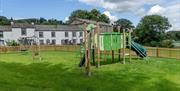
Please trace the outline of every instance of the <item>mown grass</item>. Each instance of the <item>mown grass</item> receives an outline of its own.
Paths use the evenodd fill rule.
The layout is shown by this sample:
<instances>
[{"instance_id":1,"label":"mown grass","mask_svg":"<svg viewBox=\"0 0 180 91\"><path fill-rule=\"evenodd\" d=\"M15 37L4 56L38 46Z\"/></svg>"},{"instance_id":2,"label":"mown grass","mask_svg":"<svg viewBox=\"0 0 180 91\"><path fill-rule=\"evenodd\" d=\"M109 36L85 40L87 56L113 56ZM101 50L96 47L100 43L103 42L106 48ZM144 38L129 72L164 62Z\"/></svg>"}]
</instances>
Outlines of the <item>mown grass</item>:
<instances>
[{"instance_id":1,"label":"mown grass","mask_svg":"<svg viewBox=\"0 0 180 91\"><path fill-rule=\"evenodd\" d=\"M42 52L41 55L43 59L42 61L37 60L33 60L30 54L15 53L7 54L0 54L0 91L180 91L180 61L174 59L152 58L148 59L149 63L144 60L133 59L131 63L122 64L118 62L111 64L106 64L97 69L96 67L92 67L92 77L87 77L84 73L84 69L78 67L79 59L77 53L50 51L48 52Z\"/></svg>"}]
</instances>

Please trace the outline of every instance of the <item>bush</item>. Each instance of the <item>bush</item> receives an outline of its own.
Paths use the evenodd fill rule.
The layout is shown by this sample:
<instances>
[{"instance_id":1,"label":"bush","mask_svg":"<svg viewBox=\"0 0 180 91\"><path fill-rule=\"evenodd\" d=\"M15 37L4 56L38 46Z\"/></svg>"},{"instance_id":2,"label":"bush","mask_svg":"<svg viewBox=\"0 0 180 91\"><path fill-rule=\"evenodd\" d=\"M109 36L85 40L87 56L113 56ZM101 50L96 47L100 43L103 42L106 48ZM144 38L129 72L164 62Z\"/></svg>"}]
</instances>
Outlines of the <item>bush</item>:
<instances>
[{"instance_id":1,"label":"bush","mask_svg":"<svg viewBox=\"0 0 180 91\"><path fill-rule=\"evenodd\" d=\"M18 46L19 44L14 40L10 41L8 41L5 43L9 46Z\"/></svg>"},{"instance_id":2,"label":"bush","mask_svg":"<svg viewBox=\"0 0 180 91\"><path fill-rule=\"evenodd\" d=\"M166 47L170 48L174 47L173 42L174 41L168 39L166 40L161 41L160 46L162 47Z\"/></svg>"}]
</instances>

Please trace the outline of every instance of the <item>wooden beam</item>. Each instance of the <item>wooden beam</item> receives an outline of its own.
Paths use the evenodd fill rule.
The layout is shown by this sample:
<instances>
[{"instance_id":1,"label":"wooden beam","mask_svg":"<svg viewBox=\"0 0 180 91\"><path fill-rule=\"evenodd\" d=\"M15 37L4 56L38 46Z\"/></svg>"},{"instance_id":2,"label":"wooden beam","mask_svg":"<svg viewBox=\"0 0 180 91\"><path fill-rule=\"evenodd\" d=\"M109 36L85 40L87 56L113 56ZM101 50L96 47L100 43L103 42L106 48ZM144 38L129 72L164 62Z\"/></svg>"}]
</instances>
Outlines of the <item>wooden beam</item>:
<instances>
[{"instance_id":1,"label":"wooden beam","mask_svg":"<svg viewBox=\"0 0 180 91\"><path fill-rule=\"evenodd\" d=\"M84 49L85 61L85 66L84 64L85 68L86 71L87 63L87 47L86 49L87 45L86 43L87 41L87 37L86 39L87 35L86 33L87 33L86 29L87 25L85 22L83 27L84 33Z\"/></svg>"},{"instance_id":2,"label":"wooden beam","mask_svg":"<svg viewBox=\"0 0 180 91\"><path fill-rule=\"evenodd\" d=\"M99 41L100 43L99 39L100 29L99 23L97 23L97 43L98 55L98 60L97 67L100 67L100 44Z\"/></svg>"},{"instance_id":3,"label":"wooden beam","mask_svg":"<svg viewBox=\"0 0 180 91\"><path fill-rule=\"evenodd\" d=\"M123 64L125 64L125 45L126 41L125 34L125 29L123 29Z\"/></svg>"},{"instance_id":4,"label":"wooden beam","mask_svg":"<svg viewBox=\"0 0 180 91\"><path fill-rule=\"evenodd\" d=\"M112 50L112 64L114 61L114 50Z\"/></svg>"}]
</instances>

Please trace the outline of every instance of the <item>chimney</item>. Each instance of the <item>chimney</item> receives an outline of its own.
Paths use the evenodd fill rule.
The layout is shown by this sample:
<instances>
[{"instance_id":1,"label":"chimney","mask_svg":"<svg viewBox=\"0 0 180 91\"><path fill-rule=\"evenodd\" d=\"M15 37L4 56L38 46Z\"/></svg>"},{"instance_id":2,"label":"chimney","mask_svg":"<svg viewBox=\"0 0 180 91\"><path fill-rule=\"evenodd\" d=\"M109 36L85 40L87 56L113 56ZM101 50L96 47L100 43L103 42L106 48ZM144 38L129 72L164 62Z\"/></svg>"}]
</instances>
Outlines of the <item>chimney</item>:
<instances>
[{"instance_id":1,"label":"chimney","mask_svg":"<svg viewBox=\"0 0 180 91\"><path fill-rule=\"evenodd\" d=\"M15 22L11 21L11 25L14 25L14 23Z\"/></svg>"},{"instance_id":2,"label":"chimney","mask_svg":"<svg viewBox=\"0 0 180 91\"><path fill-rule=\"evenodd\" d=\"M31 22L32 25L34 25L34 22Z\"/></svg>"}]
</instances>

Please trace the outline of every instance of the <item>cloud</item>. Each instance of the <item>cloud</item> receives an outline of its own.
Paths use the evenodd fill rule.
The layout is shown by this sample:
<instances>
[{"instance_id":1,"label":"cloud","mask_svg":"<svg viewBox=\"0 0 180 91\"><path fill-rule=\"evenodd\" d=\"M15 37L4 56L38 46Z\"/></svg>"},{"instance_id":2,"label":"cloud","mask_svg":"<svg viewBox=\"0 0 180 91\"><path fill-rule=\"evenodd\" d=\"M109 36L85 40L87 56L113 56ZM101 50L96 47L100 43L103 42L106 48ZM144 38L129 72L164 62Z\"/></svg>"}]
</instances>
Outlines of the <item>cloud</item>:
<instances>
[{"instance_id":1,"label":"cloud","mask_svg":"<svg viewBox=\"0 0 180 91\"><path fill-rule=\"evenodd\" d=\"M80 2L85 3L85 4L94 6L103 8L108 11L110 12L123 13L131 13L136 16L140 16L141 17L145 15L157 14L168 17L169 20L172 25L173 28L171 29L176 30L180 30L180 1L178 0L77 0ZM150 7L151 6L153 7Z\"/></svg>"},{"instance_id":2,"label":"cloud","mask_svg":"<svg viewBox=\"0 0 180 91\"><path fill-rule=\"evenodd\" d=\"M141 8L135 12L133 13L138 16L142 16L146 15L146 10L143 8Z\"/></svg>"},{"instance_id":3,"label":"cloud","mask_svg":"<svg viewBox=\"0 0 180 91\"><path fill-rule=\"evenodd\" d=\"M65 17L64 22L68 21L69 19L69 17Z\"/></svg>"},{"instance_id":4,"label":"cloud","mask_svg":"<svg viewBox=\"0 0 180 91\"><path fill-rule=\"evenodd\" d=\"M180 32L180 3L174 3L174 4L167 6L161 7L163 6L157 5L156 5L152 7L151 8L148 12L147 14L149 15L154 14L162 15L163 16L167 17L170 22L172 25L172 29L170 30L179 30Z\"/></svg>"},{"instance_id":5,"label":"cloud","mask_svg":"<svg viewBox=\"0 0 180 91\"><path fill-rule=\"evenodd\" d=\"M117 18L119 17L113 16L109 11L105 11L102 13L109 17L111 22L113 22L119 19Z\"/></svg>"},{"instance_id":6,"label":"cloud","mask_svg":"<svg viewBox=\"0 0 180 91\"><path fill-rule=\"evenodd\" d=\"M158 5L154 5L156 6L151 7L151 9L149 10L147 14L149 15L156 14L163 14L166 10L166 9Z\"/></svg>"},{"instance_id":7,"label":"cloud","mask_svg":"<svg viewBox=\"0 0 180 91\"><path fill-rule=\"evenodd\" d=\"M162 0L140 0L142 1L136 0L79 0L80 2L85 3L89 5L97 6L107 9L105 10L120 12L130 12L128 11L132 12L136 12L138 9L142 8L146 3L146 5L150 5L155 4L160 2Z\"/></svg>"},{"instance_id":8,"label":"cloud","mask_svg":"<svg viewBox=\"0 0 180 91\"><path fill-rule=\"evenodd\" d=\"M171 6L166 7L166 11L162 14L169 18L170 23L171 23L173 28L171 29L175 30L179 30L180 32L180 3L178 4L178 3Z\"/></svg>"}]
</instances>

